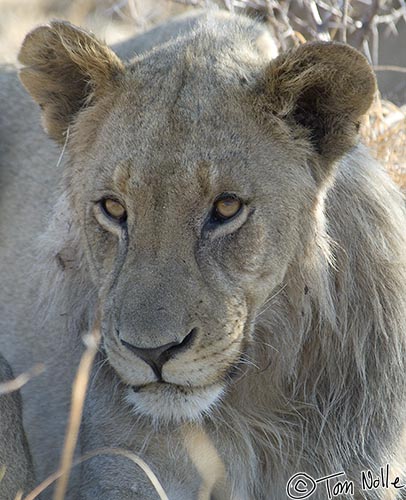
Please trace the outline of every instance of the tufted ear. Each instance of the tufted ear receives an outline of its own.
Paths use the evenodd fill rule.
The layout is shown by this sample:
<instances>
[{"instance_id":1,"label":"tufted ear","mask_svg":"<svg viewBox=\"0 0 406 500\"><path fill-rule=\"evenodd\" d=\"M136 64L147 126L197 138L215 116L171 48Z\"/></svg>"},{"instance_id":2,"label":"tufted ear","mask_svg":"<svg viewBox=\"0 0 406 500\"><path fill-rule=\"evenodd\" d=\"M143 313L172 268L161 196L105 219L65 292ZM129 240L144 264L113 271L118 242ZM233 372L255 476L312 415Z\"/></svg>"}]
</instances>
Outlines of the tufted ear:
<instances>
[{"instance_id":1,"label":"tufted ear","mask_svg":"<svg viewBox=\"0 0 406 500\"><path fill-rule=\"evenodd\" d=\"M339 158L357 143L360 117L367 112L373 100L376 89L376 80L373 72L365 57L348 45L328 42L315 42L302 45L283 54L272 61L267 70L265 88L267 103L273 113L305 128L309 138L323 165L330 164ZM322 172L318 172L315 176L323 176Z\"/></svg>"},{"instance_id":2,"label":"tufted ear","mask_svg":"<svg viewBox=\"0 0 406 500\"><path fill-rule=\"evenodd\" d=\"M53 21L49 25L37 27L27 35L24 41L19 54L19 61L25 66L20 72L20 79L27 90L42 109L44 126L49 135L59 142L63 142L66 130L79 110L90 103L99 96L113 88L115 82L124 71L124 65L111 49L100 42L91 34L64 21Z\"/></svg>"}]
</instances>

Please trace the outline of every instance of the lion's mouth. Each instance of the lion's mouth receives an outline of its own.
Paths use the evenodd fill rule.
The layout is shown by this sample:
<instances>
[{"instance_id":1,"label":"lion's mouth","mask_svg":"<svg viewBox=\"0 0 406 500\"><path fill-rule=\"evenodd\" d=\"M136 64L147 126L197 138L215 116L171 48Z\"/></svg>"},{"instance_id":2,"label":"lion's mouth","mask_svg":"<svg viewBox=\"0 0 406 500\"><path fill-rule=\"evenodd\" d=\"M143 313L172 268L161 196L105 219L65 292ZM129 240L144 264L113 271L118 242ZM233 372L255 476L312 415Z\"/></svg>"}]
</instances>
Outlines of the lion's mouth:
<instances>
[{"instance_id":1,"label":"lion's mouth","mask_svg":"<svg viewBox=\"0 0 406 500\"><path fill-rule=\"evenodd\" d=\"M150 388L154 386L169 386L173 388L175 390L179 390L186 389L186 386L182 386L178 384L173 384L169 382L167 382L161 379L160 379L155 382L145 384L133 385L130 386L131 390L135 393L137 393L143 390L148 390L148 388Z\"/></svg>"},{"instance_id":2,"label":"lion's mouth","mask_svg":"<svg viewBox=\"0 0 406 500\"><path fill-rule=\"evenodd\" d=\"M137 415L147 416L157 423L168 422L181 422L197 420L210 413L214 406L219 402L229 385L234 383L245 371L241 351L235 356L230 356L227 360L222 359L221 364L215 372L211 358L200 353L200 357L196 360L194 355L187 352L168 361L163 367L158 376L148 363L140 358L129 356L127 350L123 351L120 345L112 340L108 335L104 340L105 353L112 367L127 387L125 398ZM224 355L224 349L218 353ZM214 359L217 352L211 355Z\"/></svg>"},{"instance_id":3,"label":"lion's mouth","mask_svg":"<svg viewBox=\"0 0 406 500\"><path fill-rule=\"evenodd\" d=\"M166 386L170 387L174 390L178 390L184 392L194 391L217 385L222 382L225 385L237 379L241 376L242 372L242 355L233 365L232 364L221 379L215 384L209 384L198 386L184 385L172 383L165 380L161 377L157 380L153 382L149 382L144 384L140 384L130 385L131 390L135 393L137 393L145 389L146 390L151 387L156 386Z\"/></svg>"},{"instance_id":4,"label":"lion's mouth","mask_svg":"<svg viewBox=\"0 0 406 500\"><path fill-rule=\"evenodd\" d=\"M141 414L150 417L155 423L169 422L173 422L177 423L198 420L208 414L217 401L219 401L223 394L225 389L225 383L215 383L210 385L198 387L183 386L161 381L142 385L130 386L126 396L126 400L134 409L137 414Z\"/></svg>"},{"instance_id":5,"label":"lion's mouth","mask_svg":"<svg viewBox=\"0 0 406 500\"><path fill-rule=\"evenodd\" d=\"M201 391L203 391L211 387L219 384L219 383L203 385L201 386L189 386L168 382L161 379L157 381L144 384L130 386L131 391L136 394L145 391L169 391L181 393L186 395L195 393Z\"/></svg>"}]
</instances>

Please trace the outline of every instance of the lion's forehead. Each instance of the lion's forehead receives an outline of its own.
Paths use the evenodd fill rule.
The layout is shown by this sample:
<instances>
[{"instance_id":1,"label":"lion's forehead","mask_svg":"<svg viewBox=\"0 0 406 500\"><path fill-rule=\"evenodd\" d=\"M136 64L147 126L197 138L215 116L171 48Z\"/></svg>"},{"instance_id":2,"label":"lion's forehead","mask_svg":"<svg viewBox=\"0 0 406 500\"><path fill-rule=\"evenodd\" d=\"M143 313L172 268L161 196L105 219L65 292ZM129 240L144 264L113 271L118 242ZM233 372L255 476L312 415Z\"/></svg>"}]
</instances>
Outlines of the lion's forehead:
<instances>
[{"instance_id":1,"label":"lion's forehead","mask_svg":"<svg viewBox=\"0 0 406 500\"><path fill-rule=\"evenodd\" d=\"M129 178L135 187L154 183L164 187L176 182L186 187L197 184L201 185L207 190L208 184L224 181L225 183L248 184L253 180L252 170L268 163L274 155L278 161L278 146L272 138L268 138L254 118L249 116L250 110L245 113L241 107L236 107L234 118L225 107L213 106L211 102L202 103L206 108L206 116L188 124L181 118L185 110L181 101L171 110L165 104L159 110L155 109L156 102L149 107L142 104L138 105L137 97L132 92L122 95L106 119L100 123L96 140L87 147L88 155L82 161L89 165L93 164L98 173L107 177L115 177L121 182ZM200 106L195 102L193 106Z\"/></svg>"},{"instance_id":2,"label":"lion's forehead","mask_svg":"<svg viewBox=\"0 0 406 500\"><path fill-rule=\"evenodd\" d=\"M191 148L202 156L208 147L223 151L229 149L229 154L239 146L245 145L251 135L250 131L256 121L249 98L230 92L220 90L214 87L204 90L204 82L188 84L180 83L181 88L172 87L171 81L161 87L155 83L149 85L125 89L121 92L105 123L106 132L111 141L125 144L125 149L137 147L138 155L153 154L170 151L172 155L182 155L186 152L190 153Z\"/></svg>"},{"instance_id":3,"label":"lion's forehead","mask_svg":"<svg viewBox=\"0 0 406 500\"><path fill-rule=\"evenodd\" d=\"M97 171L96 182L113 184L123 190L149 190L153 187L155 191L164 192L177 186L185 192L194 192L198 188L205 196L215 188L219 190L222 186L232 189L250 188L253 180L252 168L261 163L263 155L257 147L258 137L254 138L237 124L233 129L224 123L221 128L207 120L198 121L195 127L187 130L181 130L166 117L164 108L158 119L156 113L136 112L133 118L128 113L124 114L120 105L101 126L97 140L91 145L89 157L82 160Z\"/></svg>"}]
</instances>

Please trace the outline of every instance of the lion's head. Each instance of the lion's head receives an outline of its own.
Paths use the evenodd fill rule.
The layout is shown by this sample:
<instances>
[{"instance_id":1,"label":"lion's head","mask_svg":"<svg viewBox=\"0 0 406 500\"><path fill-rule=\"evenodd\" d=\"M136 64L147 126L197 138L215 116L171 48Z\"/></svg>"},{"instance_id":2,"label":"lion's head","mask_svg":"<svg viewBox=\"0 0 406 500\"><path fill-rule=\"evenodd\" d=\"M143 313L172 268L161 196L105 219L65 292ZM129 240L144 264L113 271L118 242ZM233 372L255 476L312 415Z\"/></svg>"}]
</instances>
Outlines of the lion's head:
<instances>
[{"instance_id":1,"label":"lion's head","mask_svg":"<svg viewBox=\"0 0 406 500\"><path fill-rule=\"evenodd\" d=\"M57 213L61 243L56 256L63 274L76 273L80 267L80 284L96 292L101 311L104 346L108 361L128 386L128 399L139 413L167 420L194 419L208 411L249 359L257 319L266 309L268 300L282 288L288 268L309 261L320 235L320 207L336 163L356 143L359 118L370 106L375 90L375 79L364 57L346 45L327 43L304 44L270 61L251 38L242 36L236 20L224 23L222 33L208 25L124 64L109 48L84 31L62 21L38 28L28 35L20 52L21 81L41 107L47 134L66 147L68 158L65 166L64 191Z\"/></svg>"}]
</instances>

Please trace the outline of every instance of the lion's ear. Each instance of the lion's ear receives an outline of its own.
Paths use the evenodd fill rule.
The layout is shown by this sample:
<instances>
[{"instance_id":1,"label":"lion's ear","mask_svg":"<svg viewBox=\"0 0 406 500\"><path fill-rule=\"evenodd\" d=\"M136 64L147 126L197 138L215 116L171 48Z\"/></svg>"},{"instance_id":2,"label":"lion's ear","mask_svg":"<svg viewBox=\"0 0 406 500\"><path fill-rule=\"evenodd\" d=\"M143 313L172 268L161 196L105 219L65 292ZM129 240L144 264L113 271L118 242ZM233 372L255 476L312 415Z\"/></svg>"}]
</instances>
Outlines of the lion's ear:
<instances>
[{"instance_id":1,"label":"lion's ear","mask_svg":"<svg viewBox=\"0 0 406 500\"><path fill-rule=\"evenodd\" d=\"M19 61L25 66L20 72L20 79L33 98L42 107L44 125L49 135L59 142L63 142L66 130L79 110L90 103L95 98L111 89L117 79L124 72L124 65L116 55L105 45L100 42L92 35L83 30L63 21L54 21L49 25L36 28L26 36L19 54Z\"/></svg>"},{"instance_id":2,"label":"lion's ear","mask_svg":"<svg viewBox=\"0 0 406 500\"><path fill-rule=\"evenodd\" d=\"M266 81L267 104L274 113L306 128L315 151L319 154L324 165L332 163L348 151L357 141L360 117L367 112L373 100L376 89L376 80L372 70L365 57L356 50L345 44L324 42L315 42L302 45L281 55L271 62L267 70Z\"/></svg>"}]
</instances>

